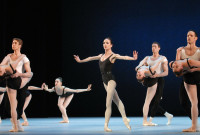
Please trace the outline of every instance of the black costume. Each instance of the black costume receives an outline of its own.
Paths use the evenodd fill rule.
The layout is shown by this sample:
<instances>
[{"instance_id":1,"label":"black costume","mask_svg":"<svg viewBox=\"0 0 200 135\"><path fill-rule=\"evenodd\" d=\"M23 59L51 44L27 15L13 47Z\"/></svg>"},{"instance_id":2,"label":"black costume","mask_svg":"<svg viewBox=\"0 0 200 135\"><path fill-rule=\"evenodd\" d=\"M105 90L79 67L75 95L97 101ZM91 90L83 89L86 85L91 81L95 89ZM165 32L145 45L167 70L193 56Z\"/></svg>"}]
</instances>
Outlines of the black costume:
<instances>
[{"instance_id":1,"label":"black costume","mask_svg":"<svg viewBox=\"0 0 200 135\"><path fill-rule=\"evenodd\" d=\"M112 73L112 69L113 63L111 63L109 59L110 59L110 57L114 54L111 54L108 58L103 61L99 60L99 65L102 76L102 79L105 84L108 85L108 83L110 80L114 80L115 82L115 78L113 74Z\"/></svg>"}]
</instances>

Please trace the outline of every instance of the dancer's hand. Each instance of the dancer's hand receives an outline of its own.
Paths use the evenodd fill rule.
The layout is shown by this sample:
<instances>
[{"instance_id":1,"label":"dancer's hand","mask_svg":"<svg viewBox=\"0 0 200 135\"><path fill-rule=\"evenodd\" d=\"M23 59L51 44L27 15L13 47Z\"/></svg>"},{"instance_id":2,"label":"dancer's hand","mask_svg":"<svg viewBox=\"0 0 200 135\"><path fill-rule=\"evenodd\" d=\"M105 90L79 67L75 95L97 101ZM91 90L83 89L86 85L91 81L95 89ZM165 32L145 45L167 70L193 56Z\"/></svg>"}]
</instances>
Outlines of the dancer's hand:
<instances>
[{"instance_id":1,"label":"dancer's hand","mask_svg":"<svg viewBox=\"0 0 200 135\"><path fill-rule=\"evenodd\" d=\"M80 59L78 55L74 55L74 58L79 64L81 60Z\"/></svg>"},{"instance_id":2,"label":"dancer's hand","mask_svg":"<svg viewBox=\"0 0 200 135\"><path fill-rule=\"evenodd\" d=\"M138 52L137 51L133 51L133 56L134 60L137 60L138 56Z\"/></svg>"},{"instance_id":3,"label":"dancer's hand","mask_svg":"<svg viewBox=\"0 0 200 135\"><path fill-rule=\"evenodd\" d=\"M12 74L11 77L11 78L15 78L19 77L21 73L19 73L16 69L16 73Z\"/></svg>"},{"instance_id":4,"label":"dancer's hand","mask_svg":"<svg viewBox=\"0 0 200 135\"><path fill-rule=\"evenodd\" d=\"M150 78L154 78L158 77L158 74L154 73L156 74L150 76Z\"/></svg>"},{"instance_id":5,"label":"dancer's hand","mask_svg":"<svg viewBox=\"0 0 200 135\"><path fill-rule=\"evenodd\" d=\"M48 90L48 84L47 86L44 82L42 85L42 89L47 90Z\"/></svg>"},{"instance_id":6,"label":"dancer's hand","mask_svg":"<svg viewBox=\"0 0 200 135\"><path fill-rule=\"evenodd\" d=\"M87 91L91 91L92 84L89 84L87 90Z\"/></svg>"}]
</instances>

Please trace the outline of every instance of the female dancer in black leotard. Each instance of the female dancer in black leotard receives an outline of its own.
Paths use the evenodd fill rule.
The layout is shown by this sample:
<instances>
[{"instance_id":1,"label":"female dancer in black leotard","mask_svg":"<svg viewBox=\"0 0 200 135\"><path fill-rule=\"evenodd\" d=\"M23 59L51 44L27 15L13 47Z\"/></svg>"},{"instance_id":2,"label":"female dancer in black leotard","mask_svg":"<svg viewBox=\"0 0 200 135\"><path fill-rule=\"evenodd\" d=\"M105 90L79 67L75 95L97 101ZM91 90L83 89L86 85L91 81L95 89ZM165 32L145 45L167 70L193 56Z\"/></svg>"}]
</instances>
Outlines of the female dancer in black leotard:
<instances>
[{"instance_id":1,"label":"female dancer in black leotard","mask_svg":"<svg viewBox=\"0 0 200 135\"><path fill-rule=\"evenodd\" d=\"M83 92L90 91L92 86L93 85L89 84L87 89L74 89L68 88L64 86L62 86L62 82L63 82L61 77L57 77L59 78L56 78L55 83L55 87L51 88L53 89L48 89L48 87L44 82L43 86L44 90L48 91L49 92L57 92L55 93L59 96L58 101L58 106L62 114L63 119L64 120L59 123L69 123L69 121L66 111L67 106L68 106L72 99L74 95L74 93L78 93Z\"/></svg>"},{"instance_id":2,"label":"female dancer in black leotard","mask_svg":"<svg viewBox=\"0 0 200 135\"><path fill-rule=\"evenodd\" d=\"M87 59L80 60L79 56L75 55L74 56L75 60L79 63L87 62L90 61L95 60L99 60L99 65L102 77L103 83L107 93L106 102L105 121L104 130L107 132L111 132L112 130L108 128L108 125L110 118L112 110L111 105L112 107L112 101L117 105L120 112L122 116L124 122L126 126L130 131L131 129L131 128L129 124L130 120L128 119L127 119L123 103L122 102L119 97L117 92L115 88L116 88L116 84L115 79L112 73L112 67L115 61L115 60L119 59L124 60L137 60L138 53L135 51L133 51L133 57L125 56L121 56L112 52L112 43L110 38L105 38L103 42L103 46L105 51L105 54L99 54L101 55L85 58Z\"/></svg>"}]
</instances>

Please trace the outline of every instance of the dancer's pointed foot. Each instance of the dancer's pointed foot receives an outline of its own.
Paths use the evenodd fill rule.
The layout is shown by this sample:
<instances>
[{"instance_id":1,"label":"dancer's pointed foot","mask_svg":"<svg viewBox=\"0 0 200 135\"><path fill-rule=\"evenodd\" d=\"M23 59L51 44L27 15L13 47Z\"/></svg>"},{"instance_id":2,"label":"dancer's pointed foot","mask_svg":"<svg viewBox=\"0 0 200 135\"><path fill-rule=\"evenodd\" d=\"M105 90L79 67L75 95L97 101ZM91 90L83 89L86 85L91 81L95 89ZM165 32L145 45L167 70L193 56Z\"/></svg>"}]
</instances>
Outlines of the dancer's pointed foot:
<instances>
[{"instance_id":1,"label":"dancer's pointed foot","mask_svg":"<svg viewBox=\"0 0 200 135\"><path fill-rule=\"evenodd\" d=\"M131 130L131 126L129 125L130 119L129 120L126 116L125 118L123 118L124 123L126 127L130 130Z\"/></svg>"},{"instance_id":2,"label":"dancer's pointed foot","mask_svg":"<svg viewBox=\"0 0 200 135\"><path fill-rule=\"evenodd\" d=\"M196 128L195 127L191 127L187 129L183 129L182 132L196 132Z\"/></svg>"},{"instance_id":3,"label":"dancer's pointed foot","mask_svg":"<svg viewBox=\"0 0 200 135\"><path fill-rule=\"evenodd\" d=\"M171 120L173 117L172 113L171 115L170 113L167 117L168 121L166 124L166 125L170 125L171 124Z\"/></svg>"},{"instance_id":4,"label":"dancer's pointed foot","mask_svg":"<svg viewBox=\"0 0 200 135\"><path fill-rule=\"evenodd\" d=\"M24 121L22 124L22 126L28 126L29 125L28 121Z\"/></svg>"},{"instance_id":5,"label":"dancer's pointed foot","mask_svg":"<svg viewBox=\"0 0 200 135\"><path fill-rule=\"evenodd\" d=\"M112 131L109 127L108 129L108 124L106 122L104 126L104 131L107 132L112 132Z\"/></svg>"}]
</instances>

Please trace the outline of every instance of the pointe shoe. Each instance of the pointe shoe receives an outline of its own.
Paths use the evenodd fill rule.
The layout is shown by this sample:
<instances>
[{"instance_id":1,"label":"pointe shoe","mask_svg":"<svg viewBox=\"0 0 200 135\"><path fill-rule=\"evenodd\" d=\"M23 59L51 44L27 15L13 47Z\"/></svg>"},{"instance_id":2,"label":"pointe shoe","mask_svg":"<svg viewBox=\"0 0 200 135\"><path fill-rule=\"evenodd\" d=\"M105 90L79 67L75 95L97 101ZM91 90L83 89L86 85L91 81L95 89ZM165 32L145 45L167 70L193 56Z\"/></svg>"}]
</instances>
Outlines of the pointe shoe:
<instances>
[{"instance_id":1,"label":"pointe shoe","mask_svg":"<svg viewBox=\"0 0 200 135\"><path fill-rule=\"evenodd\" d=\"M23 132L24 130L20 123L20 120L17 120L17 124L18 132Z\"/></svg>"},{"instance_id":2,"label":"pointe shoe","mask_svg":"<svg viewBox=\"0 0 200 135\"><path fill-rule=\"evenodd\" d=\"M130 119L127 118L123 118L124 123L126 127L130 130L131 130L131 126L129 125Z\"/></svg>"},{"instance_id":3,"label":"pointe shoe","mask_svg":"<svg viewBox=\"0 0 200 135\"><path fill-rule=\"evenodd\" d=\"M111 132L113 131L109 128L107 127L109 126L104 126L104 131L107 132Z\"/></svg>"},{"instance_id":4,"label":"pointe shoe","mask_svg":"<svg viewBox=\"0 0 200 135\"><path fill-rule=\"evenodd\" d=\"M28 126L29 125L28 121L25 121L20 125L24 126Z\"/></svg>"},{"instance_id":5,"label":"pointe shoe","mask_svg":"<svg viewBox=\"0 0 200 135\"><path fill-rule=\"evenodd\" d=\"M171 114L167 117L168 121L166 124L166 125L170 125L171 124L171 120L173 117L173 115Z\"/></svg>"}]
</instances>

